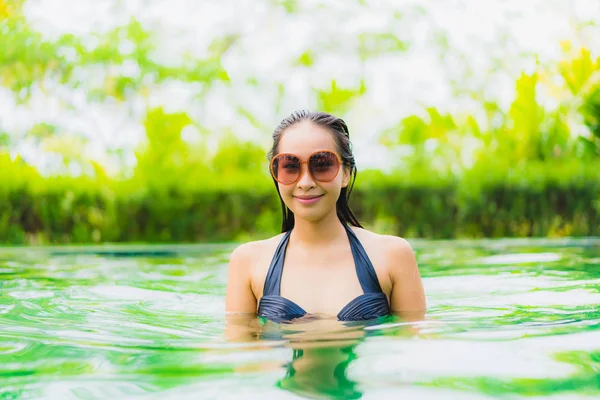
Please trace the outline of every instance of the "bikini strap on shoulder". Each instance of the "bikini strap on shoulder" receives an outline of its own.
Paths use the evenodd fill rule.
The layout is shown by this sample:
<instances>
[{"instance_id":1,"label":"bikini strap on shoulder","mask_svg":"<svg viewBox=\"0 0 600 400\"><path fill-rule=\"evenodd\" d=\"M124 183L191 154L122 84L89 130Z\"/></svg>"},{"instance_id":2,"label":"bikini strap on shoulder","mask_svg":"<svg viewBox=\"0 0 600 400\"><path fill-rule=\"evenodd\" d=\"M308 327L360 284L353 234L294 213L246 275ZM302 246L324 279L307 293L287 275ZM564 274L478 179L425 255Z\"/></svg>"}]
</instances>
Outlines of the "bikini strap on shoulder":
<instances>
[{"instance_id":1,"label":"bikini strap on shoulder","mask_svg":"<svg viewBox=\"0 0 600 400\"><path fill-rule=\"evenodd\" d=\"M360 241L352 229L348 225L344 224L349 238L352 252L354 259L357 276L364 293L381 293L382 291L376 272L365 250Z\"/></svg>"},{"instance_id":2,"label":"bikini strap on shoulder","mask_svg":"<svg viewBox=\"0 0 600 400\"><path fill-rule=\"evenodd\" d=\"M272 259L269 268L264 284L263 291L263 296L268 295L280 295L281 280L286 249L287 249L287 245L291 231L291 229L284 234L275 251Z\"/></svg>"}]
</instances>

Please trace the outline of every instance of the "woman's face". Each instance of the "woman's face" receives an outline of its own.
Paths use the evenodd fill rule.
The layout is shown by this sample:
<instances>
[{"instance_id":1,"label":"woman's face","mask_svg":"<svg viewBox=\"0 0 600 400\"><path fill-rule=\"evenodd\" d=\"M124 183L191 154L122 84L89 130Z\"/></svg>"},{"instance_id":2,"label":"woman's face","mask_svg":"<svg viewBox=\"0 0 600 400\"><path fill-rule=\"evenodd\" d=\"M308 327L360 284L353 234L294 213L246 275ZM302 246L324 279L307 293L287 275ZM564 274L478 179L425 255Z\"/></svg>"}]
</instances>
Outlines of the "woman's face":
<instances>
[{"instance_id":1,"label":"woman's face","mask_svg":"<svg viewBox=\"0 0 600 400\"><path fill-rule=\"evenodd\" d=\"M340 166L340 171L332 181L322 182L315 180L308 170L308 164L304 163L301 167L299 180L291 184L284 184L278 183L279 190L282 198L287 207L294 213L296 219L300 218L312 222L319 221L332 212L336 213L336 204L342 188L348 185L350 174L347 168ZM316 151L329 150L339 155L333 136L328 130L305 120L286 129L283 133L279 144L278 153L292 153L299 157L301 161L307 161L309 156ZM317 196L317 200L304 200Z\"/></svg>"}]
</instances>

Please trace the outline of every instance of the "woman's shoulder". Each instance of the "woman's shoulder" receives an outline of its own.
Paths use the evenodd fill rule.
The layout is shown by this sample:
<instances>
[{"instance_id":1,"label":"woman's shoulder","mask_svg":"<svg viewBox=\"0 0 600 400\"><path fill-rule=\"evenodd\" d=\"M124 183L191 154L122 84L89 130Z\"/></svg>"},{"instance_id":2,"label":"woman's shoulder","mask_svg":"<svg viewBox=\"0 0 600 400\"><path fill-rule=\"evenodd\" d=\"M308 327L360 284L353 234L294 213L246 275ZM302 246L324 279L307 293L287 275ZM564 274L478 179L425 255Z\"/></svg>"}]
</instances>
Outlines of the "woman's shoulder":
<instances>
[{"instance_id":1,"label":"woman's shoulder","mask_svg":"<svg viewBox=\"0 0 600 400\"><path fill-rule=\"evenodd\" d=\"M239 276L243 276L249 283L255 298L258 299L262 297L263 285L274 253L284 234L282 233L266 239L247 242L242 244L235 248L231 254L229 267L233 273Z\"/></svg>"},{"instance_id":2,"label":"woman's shoulder","mask_svg":"<svg viewBox=\"0 0 600 400\"><path fill-rule=\"evenodd\" d=\"M353 227L352 228L367 253L371 259L377 259L377 263L373 262L374 265L378 265L385 268L392 267L396 268L396 266L405 264L399 261L410 259L414 257L412 248L409 242L405 239L396 235L380 234L363 228Z\"/></svg>"},{"instance_id":3,"label":"woman's shoulder","mask_svg":"<svg viewBox=\"0 0 600 400\"><path fill-rule=\"evenodd\" d=\"M266 255L273 253L284 235L284 233L281 233L272 237L260 240L250 241L239 245L232 251L230 259L241 261L247 266L262 258Z\"/></svg>"},{"instance_id":4,"label":"woman's shoulder","mask_svg":"<svg viewBox=\"0 0 600 400\"><path fill-rule=\"evenodd\" d=\"M388 251L392 251L405 250L411 248L409 242L405 239L401 237L393 235L384 234L380 234L369 230L364 228L354 227L353 225L352 229L362 243L367 242L379 246L383 249Z\"/></svg>"}]
</instances>

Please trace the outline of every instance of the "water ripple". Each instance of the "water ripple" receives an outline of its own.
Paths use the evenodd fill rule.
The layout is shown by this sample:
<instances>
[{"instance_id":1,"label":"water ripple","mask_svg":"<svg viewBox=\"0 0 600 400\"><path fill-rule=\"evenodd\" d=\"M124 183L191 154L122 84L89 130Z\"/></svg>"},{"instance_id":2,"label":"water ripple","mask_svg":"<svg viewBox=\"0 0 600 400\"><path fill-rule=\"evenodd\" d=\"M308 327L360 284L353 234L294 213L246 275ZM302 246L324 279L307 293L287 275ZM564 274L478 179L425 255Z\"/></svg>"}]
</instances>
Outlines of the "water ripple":
<instances>
[{"instance_id":1,"label":"water ripple","mask_svg":"<svg viewBox=\"0 0 600 400\"><path fill-rule=\"evenodd\" d=\"M546 245L538 249L526 242L522 251L515 245L446 247L420 242L417 251L428 298L429 311L424 321L408 321L395 316L363 324L348 324L319 317L305 319L289 324L275 324L248 315L226 320L223 310L227 252L220 250L179 255L169 251L156 258L137 249L134 256L125 256L123 248L116 253L97 254L16 252L0 256L0 381L0 398L102 398L159 397L186 398L189 393L220 394L231 397L259 395L275 398L320 397L357 398L358 394L387 397L396 392L422 397L485 398L501 395L517 397L580 394L599 395L600 345L600 250L574 246L563 248Z\"/></svg>"}]
</instances>

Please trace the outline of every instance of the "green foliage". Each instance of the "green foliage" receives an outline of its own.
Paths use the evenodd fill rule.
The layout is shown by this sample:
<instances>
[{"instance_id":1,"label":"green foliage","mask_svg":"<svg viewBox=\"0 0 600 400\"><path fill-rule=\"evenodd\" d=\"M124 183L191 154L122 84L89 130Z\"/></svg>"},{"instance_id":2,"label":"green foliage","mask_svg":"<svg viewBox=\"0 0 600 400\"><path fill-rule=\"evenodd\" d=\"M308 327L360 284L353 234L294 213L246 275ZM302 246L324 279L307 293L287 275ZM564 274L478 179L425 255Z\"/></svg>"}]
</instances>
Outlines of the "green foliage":
<instances>
[{"instance_id":1,"label":"green foliage","mask_svg":"<svg viewBox=\"0 0 600 400\"><path fill-rule=\"evenodd\" d=\"M443 115L435 108L426 108L427 118L425 119L416 115L412 115L405 118L395 127L385 132L382 136L382 142L390 146L398 144L412 146L420 156L425 151L424 146L429 139L441 140L445 140L449 135L453 131L457 128L456 124L452 116L448 114Z\"/></svg>"},{"instance_id":2,"label":"green foliage","mask_svg":"<svg viewBox=\"0 0 600 400\"><path fill-rule=\"evenodd\" d=\"M135 176L144 183L152 187L159 185L171 186L180 180L186 180L189 174L184 167L189 164L190 155L188 147L181 137L181 132L183 128L191 123L191 119L184 113L166 114L161 108L149 111L144 122L148 142L138 155L138 162L135 172Z\"/></svg>"},{"instance_id":3,"label":"green foliage","mask_svg":"<svg viewBox=\"0 0 600 400\"><path fill-rule=\"evenodd\" d=\"M339 86L335 80L331 80L331 88L328 90L316 90L316 96L318 104L318 109L336 115L342 115L346 112L353 100L354 100L365 93L366 89L364 81L361 82L358 88L343 88Z\"/></svg>"},{"instance_id":4,"label":"green foliage","mask_svg":"<svg viewBox=\"0 0 600 400\"><path fill-rule=\"evenodd\" d=\"M301 65L306 67L310 67L314 65L315 59L314 61L314 56L311 51L306 51L300 55L296 61L296 65Z\"/></svg>"},{"instance_id":5,"label":"green foliage","mask_svg":"<svg viewBox=\"0 0 600 400\"><path fill-rule=\"evenodd\" d=\"M359 35L359 45L358 52L361 59L366 60L372 57L391 52L403 52L409 49L409 43L401 40L395 35L391 33L363 33Z\"/></svg>"},{"instance_id":6,"label":"green foliage","mask_svg":"<svg viewBox=\"0 0 600 400\"><path fill-rule=\"evenodd\" d=\"M266 165L267 158L266 153L263 149L255 144L249 143L244 143L231 133L229 133L222 138L220 142L217 150L212 160L212 173L224 180L233 179L242 172L251 176L260 177L264 178L268 176L268 168Z\"/></svg>"},{"instance_id":7,"label":"green foliage","mask_svg":"<svg viewBox=\"0 0 600 400\"><path fill-rule=\"evenodd\" d=\"M0 242L7 244L39 243L140 242L178 242L242 240L276 234L280 223L279 200L268 176L252 172L247 180L228 177L234 170L205 175L203 185L189 184L179 178L170 186L142 185L134 178L118 183L106 183L88 178L42 178L35 169L5 155L0 160L2 164L0 178L5 182L0 191ZM541 163L517 167L505 165L477 165L462 180L450 175L437 175L420 171L386 174L375 170L360 172L350 203L365 226L382 232L410 237L437 238L535 236L600 236L600 180L597 173L600 163L568 162L551 166ZM215 167L226 168L231 157L244 153L232 145L222 147L217 154ZM237 161L242 166L260 168L259 154L251 149Z\"/></svg>"},{"instance_id":8,"label":"green foliage","mask_svg":"<svg viewBox=\"0 0 600 400\"><path fill-rule=\"evenodd\" d=\"M0 151L4 150L10 147L12 141L10 135L6 132L0 132Z\"/></svg>"},{"instance_id":9,"label":"green foliage","mask_svg":"<svg viewBox=\"0 0 600 400\"><path fill-rule=\"evenodd\" d=\"M507 108L484 98L480 92L467 94L474 101L473 114L450 113L428 105L413 115L398 115L381 134L379 141L398 157L390 172L361 171L355 192L354 205L362 219L374 229L402 235L424 237L582 235L598 234L598 167L600 152L600 57L595 59L588 49L575 50L567 42L563 61L555 65L537 65L534 71L521 74L514 83L514 98ZM279 202L272 186L263 145L242 141L230 127L211 133L189 113L148 107L142 122L147 136L135 151L136 166L111 175L99 161L86 159L86 150L91 142L77 132L64 132L56 122L38 122L22 135L11 136L0 123L0 243L229 240L247 235L266 235L276 232L279 225ZM229 77L222 64L223 56L241 38L234 32L214 39L201 59L186 54L176 63L164 65L155 60L156 36L135 19L108 32L81 37L66 33L50 40L36 31L20 13L22 1L0 1L0 84L13 92L16 102L27 103L33 90L68 90L84 87L90 102L143 102L165 83L189 84L199 99L215 84L228 84ZM366 78L343 86L330 76L327 86L313 92L316 108L344 117L368 91ZM354 38L357 56L362 61L406 51L411 44L391 33L363 31ZM46 177L15 155L23 140L41 151L58 154L63 165ZM301 52L289 66L312 71L320 54L319 47ZM259 131L271 131L250 109L236 105L237 115ZM273 1L273 5L293 14L303 7L298 1ZM286 93L282 82L273 85L277 113ZM247 83L259 91L264 82L252 76ZM557 102L550 107L539 98L548 92ZM81 177L61 176L70 174L73 164L82 168ZM98 79L88 82L90 71Z\"/></svg>"},{"instance_id":10,"label":"green foliage","mask_svg":"<svg viewBox=\"0 0 600 400\"><path fill-rule=\"evenodd\" d=\"M70 77L73 70L73 65L67 61L65 56L58 52L60 45L46 41L38 32L33 31L22 17L0 19L0 78L0 83L15 92L23 100L28 97L33 83L43 81L45 77L51 77L56 79L60 82L66 82ZM27 50L23 52L23 45Z\"/></svg>"},{"instance_id":11,"label":"green foliage","mask_svg":"<svg viewBox=\"0 0 600 400\"><path fill-rule=\"evenodd\" d=\"M586 96L581 111L585 124L588 128L591 134L589 138L584 137L580 137L580 139L584 144L588 153L594 156L600 156L600 85L597 85L590 94Z\"/></svg>"},{"instance_id":12,"label":"green foliage","mask_svg":"<svg viewBox=\"0 0 600 400\"><path fill-rule=\"evenodd\" d=\"M280 5L287 13L292 14L297 11L297 10L299 6L297 0L273 0L274 4Z\"/></svg>"},{"instance_id":13,"label":"green foliage","mask_svg":"<svg viewBox=\"0 0 600 400\"><path fill-rule=\"evenodd\" d=\"M600 68L600 57L595 60L592 59L591 52L587 49L581 49L578 55L569 59L563 60L559 65L559 72L571 93L575 96L585 90L588 85L592 82L593 76Z\"/></svg>"},{"instance_id":14,"label":"green foliage","mask_svg":"<svg viewBox=\"0 0 600 400\"><path fill-rule=\"evenodd\" d=\"M103 85L99 87L88 86L89 99L97 101L112 97L122 101L134 93L140 92L150 84L157 84L171 80L178 80L186 82L201 82L209 85L218 81L228 81L229 77L221 64L221 56L236 38L229 37L212 44L208 58L202 59L186 59L180 66L164 66L153 60L154 38L137 20L133 19L127 24L102 35L97 34L85 39L69 34L62 35L55 40L44 39L41 34L32 29L23 17L11 16L0 21L0 83L14 92L21 101L27 101L33 85L50 78L62 84L73 88L86 84L73 72L77 69L88 68L93 66L100 67L106 76ZM138 73L133 75L120 69L125 63L138 67Z\"/></svg>"},{"instance_id":15,"label":"green foliage","mask_svg":"<svg viewBox=\"0 0 600 400\"><path fill-rule=\"evenodd\" d=\"M250 184L265 187L263 182L268 175L268 169L265 165L266 157L264 150L255 143L241 141L230 132L224 134L218 144L217 148L211 151L203 140L195 144L188 143L182 139L182 130L195 125L186 113L165 113L162 107L149 111L144 122L147 140L137 152L137 164L129 188L144 192L149 188L158 190L167 189L194 191L220 191Z\"/></svg>"},{"instance_id":16,"label":"green foliage","mask_svg":"<svg viewBox=\"0 0 600 400\"><path fill-rule=\"evenodd\" d=\"M584 125L588 128L589 135L580 135L578 138L578 144L582 144L583 150L577 153L582 159L596 159L600 154L600 126L599 122L600 116L600 56L593 60L591 53L588 49L581 49L579 52L561 62L558 67L559 74L562 78L569 93L572 96L563 107L565 111L580 116L583 120ZM566 44L566 51L573 52L569 44Z\"/></svg>"}]
</instances>

